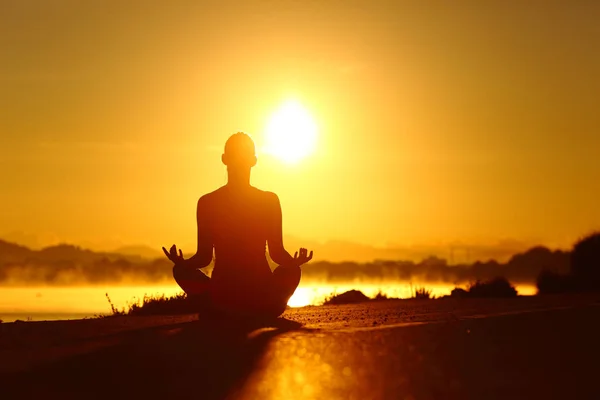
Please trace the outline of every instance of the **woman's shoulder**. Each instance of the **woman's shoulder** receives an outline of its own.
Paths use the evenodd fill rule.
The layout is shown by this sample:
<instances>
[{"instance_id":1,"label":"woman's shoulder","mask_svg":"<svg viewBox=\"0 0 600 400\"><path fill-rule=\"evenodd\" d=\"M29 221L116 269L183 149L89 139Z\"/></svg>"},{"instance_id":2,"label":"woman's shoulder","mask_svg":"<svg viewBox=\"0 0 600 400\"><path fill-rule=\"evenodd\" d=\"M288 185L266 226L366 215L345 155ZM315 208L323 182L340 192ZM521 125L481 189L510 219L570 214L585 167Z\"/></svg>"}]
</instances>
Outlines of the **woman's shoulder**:
<instances>
[{"instance_id":1,"label":"woman's shoulder","mask_svg":"<svg viewBox=\"0 0 600 400\"><path fill-rule=\"evenodd\" d=\"M200 197L198 201L198 206L207 206L215 202L219 202L219 199L222 197L223 193L223 187L220 188L215 190L211 192L205 194Z\"/></svg>"},{"instance_id":2,"label":"woman's shoulder","mask_svg":"<svg viewBox=\"0 0 600 400\"><path fill-rule=\"evenodd\" d=\"M262 190L257 188L253 187L254 190L256 195L259 196L266 201L279 201L277 194L271 191Z\"/></svg>"}]
</instances>

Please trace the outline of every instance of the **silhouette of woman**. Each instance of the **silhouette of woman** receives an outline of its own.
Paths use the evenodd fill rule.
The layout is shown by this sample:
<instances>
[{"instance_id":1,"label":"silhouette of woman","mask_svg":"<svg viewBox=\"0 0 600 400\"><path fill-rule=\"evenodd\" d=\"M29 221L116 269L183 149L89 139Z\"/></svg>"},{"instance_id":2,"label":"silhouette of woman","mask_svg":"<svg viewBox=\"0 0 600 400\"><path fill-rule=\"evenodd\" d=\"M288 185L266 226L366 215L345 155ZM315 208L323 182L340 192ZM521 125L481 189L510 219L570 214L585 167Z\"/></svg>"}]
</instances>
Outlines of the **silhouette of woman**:
<instances>
[{"instance_id":1,"label":"silhouette of woman","mask_svg":"<svg viewBox=\"0 0 600 400\"><path fill-rule=\"evenodd\" d=\"M301 247L293 257L284 249L282 237L282 213L278 196L274 193L260 190L250 185L251 168L257 163L254 143L248 134L237 132L226 141L222 162L227 166L228 181L226 185L199 198L197 209L198 238L196 254L186 260L174 244L168 252L163 246L164 253L174 263L173 274L176 281L189 297L208 296L216 308L235 313L279 316L285 309L288 301L298 286L301 276L300 266L311 260L314 254ZM213 258L213 247L215 259L212 279L199 270L209 265ZM279 266L272 272L266 257L267 244L270 256Z\"/></svg>"}]
</instances>

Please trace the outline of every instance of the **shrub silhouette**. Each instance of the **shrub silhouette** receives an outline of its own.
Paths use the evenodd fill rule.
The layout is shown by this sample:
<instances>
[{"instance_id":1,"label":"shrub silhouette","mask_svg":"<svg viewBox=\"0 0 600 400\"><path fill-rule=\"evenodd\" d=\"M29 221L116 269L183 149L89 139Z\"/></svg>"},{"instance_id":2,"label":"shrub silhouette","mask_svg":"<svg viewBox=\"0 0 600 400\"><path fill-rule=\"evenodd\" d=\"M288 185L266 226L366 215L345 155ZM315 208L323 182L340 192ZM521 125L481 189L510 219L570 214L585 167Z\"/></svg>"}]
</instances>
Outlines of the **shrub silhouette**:
<instances>
[{"instance_id":1,"label":"shrub silhouette","mask_svg":"<svg viewBox=\"0 0 600 400\"><path fill-rule=\"evenodd\" d=\"M570 275L558 274L548 270L542 270L537 279L536 284L538 290L538 294L554 294L565 293L573 291L576 289L573 277Z\"/></svg>"},{"instance_id":2,"label":"shrub silhouette","mask_svg":"<svg viewBox=\"0 0 600 400\"><path fill-rule=\"evenodd\" d=\"M467 290L460 288L456 288L451 291L451 297L456 298L498 298L517 297L517 291L505 277L498 277L487 281L477 281L474 283L470 284Z\"/></svg>"},{"instance_id":3,"label":"shrub silhouette","mask_svg":"<svg viewBox=\"0 0 600 400\"><path fill-rule=\"evenodd\" d=\"M362 302L366 302L370 300L365 294L360 291L356 290L351 290L340 294L331 296L325 300L324 305L350 304L360 303Z\"/></svg>"},{"instance_id":4,"label":"shrub silhouette","mask_svg":"<svg viewBox=\"0 0 600 400\"><path fill-rule=\"evenodd\" d=\"M379 291L373 299L375 301L383 301L392 299L385 294L380 291Z\"/></svg>"},{"instance_id":5,"label":"shrub silhouette","mask_svg":"<svg viewBox=\"0 0 600 400\"><path fill-rule=\"evenodd\" d=\"M578 289L585 290L600 290L600 232L594 232L575 243L571 255L571 271Z\"/></svg>"},{"instance_id":6,"label":"shrub silhouette","mask_svg":"<svg viewBox=\"0 0 600 400\"><path fill-rule=\"evenodd\" d=\"M185 293L176 294L169 297L164 295L146 295L140 300L134 299L121 309L117 308L111 300L107 292L106 297L109 303L112 312L111 316L122 316L127 315L140 316L163 315L191 314L196 313L200 310L202 305L195 299L189 299Z\"/></svg>"},{"instance_id":7,"label":"shrub silhouette","mask_svg":"<svg viewBox=\"0 0 600 400\"><path fill-rule=\"evenodd\" d=\"M468 291L470 297L486 298L487 297L517 297L517 291L505 277L498 277L488 281L478 281L470 285Z\"/></svg>"},{"instance_id":8,"label":"shrub silhouette","mask_svg":"<svg viewBox=\"0 0 600 400\"><path fill-rule=\"evenodd\" d=\"M136 315L140 316L147 315L171 315L196 313L202 308L193 299L189 299L185 293L181 293L169 297L162 295L155 295L153 296L145 295L141 301L129 305L128 315Z\"/></svg>"},{"instance_id":9,"label":"shrub silhouette","mask_svg":"<svg viewBox=\"0 0 600 400\"><path fill-rule=\"evenodd\" d=\"M469 294L466 289L460 288L455 288L451 291L451 295L450 296L454 298L465 298L469 296Z\"/></svg>"},{"instance_id":10,"label":"shrub silhouette","mask_svg":"<svg viewBox=\"0 0 600 400\"><path fill-rule=\"evenodd\" d=\"M424 288L417 288L415 291L413 298L423 300L427 300L432 298L431 293L432 295L432 291L428 289Z\"/></svg>"}]
</instances>

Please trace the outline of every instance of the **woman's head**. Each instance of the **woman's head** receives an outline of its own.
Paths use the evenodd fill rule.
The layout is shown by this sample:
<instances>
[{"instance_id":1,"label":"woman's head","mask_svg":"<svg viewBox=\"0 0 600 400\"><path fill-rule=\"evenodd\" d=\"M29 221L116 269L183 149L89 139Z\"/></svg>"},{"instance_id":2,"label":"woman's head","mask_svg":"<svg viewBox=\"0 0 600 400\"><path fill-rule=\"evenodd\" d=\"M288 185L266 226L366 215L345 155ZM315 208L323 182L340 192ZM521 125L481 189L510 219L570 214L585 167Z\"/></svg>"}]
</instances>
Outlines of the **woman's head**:
<instances>
[{"instance_id":1,"label":"woman's head","mask_svg":"<svg viewBox=\"0 0 600 400\"><path fill-rule=\"evenodd\" d=\"M251 168L256 164L257 160L255 152L255 145L251 137L245 133L241 132L238 132L229 137L225 144L224 153L222 156L222 162L230 168Z\"/></svg>"}]
</instances>

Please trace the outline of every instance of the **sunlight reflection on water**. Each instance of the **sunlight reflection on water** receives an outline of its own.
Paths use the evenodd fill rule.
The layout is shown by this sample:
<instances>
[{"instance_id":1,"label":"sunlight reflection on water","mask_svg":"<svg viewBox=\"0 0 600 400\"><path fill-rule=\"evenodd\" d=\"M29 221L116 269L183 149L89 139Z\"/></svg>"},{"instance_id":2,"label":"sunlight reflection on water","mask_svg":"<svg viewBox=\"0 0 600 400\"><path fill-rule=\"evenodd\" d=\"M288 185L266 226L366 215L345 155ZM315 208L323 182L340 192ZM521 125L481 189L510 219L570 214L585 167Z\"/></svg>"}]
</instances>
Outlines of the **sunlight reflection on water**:
<instances>
[{"instance_id":1,"label":"sunlight reflection on water","mask_svg":"<svg viewBox=\"0 0 600 400\"><path fill-rule=\"evenodd\" d=\"M290 299L288 303L289 307L300 307L310 305L317 305L322 304L330 295L339 294L354 289L362 291L368 297L375 297L378 293L395 298L409 298L413 296L415 290L419 288L425 288L431 291L431 295L435 297L440 297L449 294L457 286L445 283L424 283L420 284L398 283L383 283L351 283L335 285L329 284L307 284L301 285ZM519 295L533 295L537 292L534 285L522 285L515 285Z\"/></svg>"},{"instance_id":2,"label":"sunlight reflection on water","mask_svg":"<svg viewBox=\"0 0 600 400\"><path fill-rule=\"evenodd\" d=\"M128 304L139 302L146 295L161 295L170 296L180 293L180 289L170 284L149 286L93 286L71 287L0 287L0 320L7 322L17 319L28 320L42 320L92 317L96 315L111 315L111 307L106 296L107 292L113 305L118 309L127 308ZM450 294L455 285L430 283L420 284L396 283L348 283L344 284L314 283L302 283L288 303L292 307L300 307L308 305L321 305L327 297L354 289L360 290L369 297L373 297L380 292L388 297L407 298L411 297L414 290L420 287L424 287L432 291L432 295L437 297ZM537 291L533 285L515 285L520 295L531 295Z\"/></svg>"}]
</instances>

